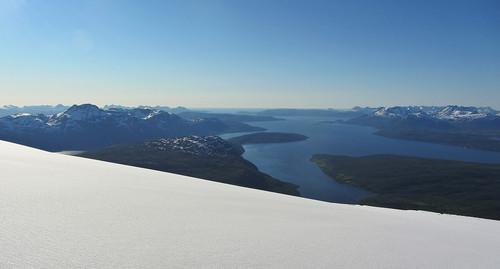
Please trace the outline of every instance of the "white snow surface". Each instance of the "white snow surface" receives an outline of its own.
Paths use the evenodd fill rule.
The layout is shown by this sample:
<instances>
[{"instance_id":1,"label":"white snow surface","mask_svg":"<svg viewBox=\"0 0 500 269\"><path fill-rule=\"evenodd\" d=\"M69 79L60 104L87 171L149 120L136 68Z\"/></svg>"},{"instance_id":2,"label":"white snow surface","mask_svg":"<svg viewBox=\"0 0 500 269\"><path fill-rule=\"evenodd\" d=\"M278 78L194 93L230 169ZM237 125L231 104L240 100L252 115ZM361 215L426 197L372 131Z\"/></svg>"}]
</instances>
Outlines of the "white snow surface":
<instances>
[{"instance_id":1,"label":"white snow surface","mask_svg":"<svg viewBox=\"0 0 500 269\"><path fill-rule=\"evenodd\" d=\"M498 268L500 261L500 221L448 215L417 211L405 211L362 206L329 203L222 184L189 177L42 151L6 142L0 141L0 268Z\"/></svg>"},{"instance_id":2,"label":"white snow surface","mask_svg":"<svg viewBox=\"0 0 500 269\"><path fill-rule=\"evenodd\" d=\"M14 118L16 118L26 116L31 116L31 114L27 113L17 113L19 114L14 114L9 117Z\"/></svg>"}]
</instances>

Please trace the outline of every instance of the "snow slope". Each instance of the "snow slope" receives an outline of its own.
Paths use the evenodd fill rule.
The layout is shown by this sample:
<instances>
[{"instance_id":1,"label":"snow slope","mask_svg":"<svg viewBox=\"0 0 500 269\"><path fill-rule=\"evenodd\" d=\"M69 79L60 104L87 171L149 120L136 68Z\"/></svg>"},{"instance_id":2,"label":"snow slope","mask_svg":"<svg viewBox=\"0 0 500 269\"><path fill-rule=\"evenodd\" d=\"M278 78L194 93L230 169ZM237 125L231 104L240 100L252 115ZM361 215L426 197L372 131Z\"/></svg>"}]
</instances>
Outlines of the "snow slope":
<instances>
[{"instance_id":1,"label":"snow slope","mask_svg":"<svg viewBox=\"0 0 500 269\"><path fill-rule=\"evenodd\" d=\"M6 142L0 141L0 268L239 268L497 268L500 263L500 222L489 220L414 211L403 211L362 206L334 204L238 187L182 176L42 151Z\"/></svg>"}]
</instances>

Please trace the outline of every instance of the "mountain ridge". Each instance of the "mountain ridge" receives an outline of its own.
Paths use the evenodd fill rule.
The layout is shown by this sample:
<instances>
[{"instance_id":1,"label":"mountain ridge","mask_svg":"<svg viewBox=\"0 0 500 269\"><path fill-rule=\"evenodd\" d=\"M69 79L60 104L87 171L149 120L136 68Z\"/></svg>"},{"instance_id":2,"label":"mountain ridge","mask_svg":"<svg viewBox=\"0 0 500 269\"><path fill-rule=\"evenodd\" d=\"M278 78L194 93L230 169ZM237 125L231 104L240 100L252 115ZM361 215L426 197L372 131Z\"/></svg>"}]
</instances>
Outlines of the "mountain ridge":
<instances>
[{"instance_id":1,"label":"mountain ridge","mask_svg":"<svg viewBox=\"0 0 500 269\"><path fill-rule=\"evenodd\" d=\"M344 121L340 121L343 123L367 126L373 127L379 129L374 134L392 138L400 139L444 144L481 150L494 151L500 152L500 114L496 111L488 107L482 108L451 105L444 107L433 107L429 108L415 107L383 107L372 113Z\"/></svg>"},{"instance_id":2,"label":"mountain ridge","mask_svg":"<svg viewBox=\"0 0 500 269\"><path fill-rule=\"evenodd\" d=\"M115 144L137 141L154 138L190 135L210 135L233 131L253 131L262 130L262 128L254 127L241 123L225 123L215 118L184 119L174 114L165 111L148 108L137 108L129 110L121 109L115 109L103 110L92 104L84 104L82 105L73 105L65 111L49 116L42 114L16 114L0 118L0 139L19 143L51 151L74 150L87 150Z\"/></svg>"}]
</instances>

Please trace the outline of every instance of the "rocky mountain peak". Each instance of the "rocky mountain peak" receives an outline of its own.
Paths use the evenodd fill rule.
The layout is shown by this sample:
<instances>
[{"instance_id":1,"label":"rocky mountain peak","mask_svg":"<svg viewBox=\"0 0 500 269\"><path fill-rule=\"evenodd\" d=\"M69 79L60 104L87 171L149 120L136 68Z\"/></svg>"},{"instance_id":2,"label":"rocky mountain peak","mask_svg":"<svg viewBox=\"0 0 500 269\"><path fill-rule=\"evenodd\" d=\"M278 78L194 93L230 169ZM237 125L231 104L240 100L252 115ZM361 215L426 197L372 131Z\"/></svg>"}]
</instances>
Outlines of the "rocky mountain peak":
<instances>
[{"instance_id":1,"label":"rocky mountain peak","mask_svg":"<svg viewBox=\"0 0 500 269\"><path fill-rule=\"evenodd\" d=\"M100 109L96 106L91 104L85 104L81 105L74 105L72 106L64 112L61 113L56 116L59 117L65 117L70 118L73 120L85 120L94 117L98 117L106 115L105 111Z\"/></svg>"}]
</instances>

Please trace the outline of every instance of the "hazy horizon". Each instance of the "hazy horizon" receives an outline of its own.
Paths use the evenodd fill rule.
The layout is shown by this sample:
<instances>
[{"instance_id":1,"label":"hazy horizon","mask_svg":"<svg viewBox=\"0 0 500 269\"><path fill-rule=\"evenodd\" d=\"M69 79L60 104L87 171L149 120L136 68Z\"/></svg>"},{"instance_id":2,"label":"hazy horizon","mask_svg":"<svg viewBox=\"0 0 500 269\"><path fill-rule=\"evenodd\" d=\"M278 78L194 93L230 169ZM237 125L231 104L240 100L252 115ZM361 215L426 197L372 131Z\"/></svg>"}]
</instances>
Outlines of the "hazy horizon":
<instances>
[{"instance_id":1,"label":"hazy horizon","mask_svg":"<svg viewBox=\"0 0 500 269\"><path fill-rule=\"evenodd\" d=\"M256 110L279 109L301 109L308 110L306 109L328 110L328 109L345 110L353 109L355 107L368 108L391 107L433 107L460 106L467 107L466 105L456 104L417 105L415 104L405 105L383 106L361 106L357 105L350 107L192 107L180 105L174 106L160 104L146 105L142 104L136 105L106 104L102 105L90 103L80 103L76 104L30 104L26 105L0 104L0 109L10 106L14 106L20 108L26 107L47 106L55 107L59 105L66 106L80 105L89 104L95 105L100 108L103 108L107 106L139 107L141 106L148 107L168 107L172 109L181 107L192 110L211 110L209 109L218 110L240 110L244 112L246 110ZM495 110L500 110L495 107L491 106L474 106L477 107L489 107Z\"/></svg>"},{"instance_id":2,"label":"hazy horizon","mask_svg":"<svg viewBox=\"0 0 500 269\"><path fill-rule=\"evenodd\" d=\"M40 104L120 104L128 106L165 104L172 107L183 106L195 108L238 107L273 108L348 108L356 106L435 105L457 104L467 106L500 106L500 2L496 1L264 1L150 1L143 3L129 0L115 1L62 1L0 0L0 58L0 93L5 104L21 105Z\"/></svg>"}]
</instances>

